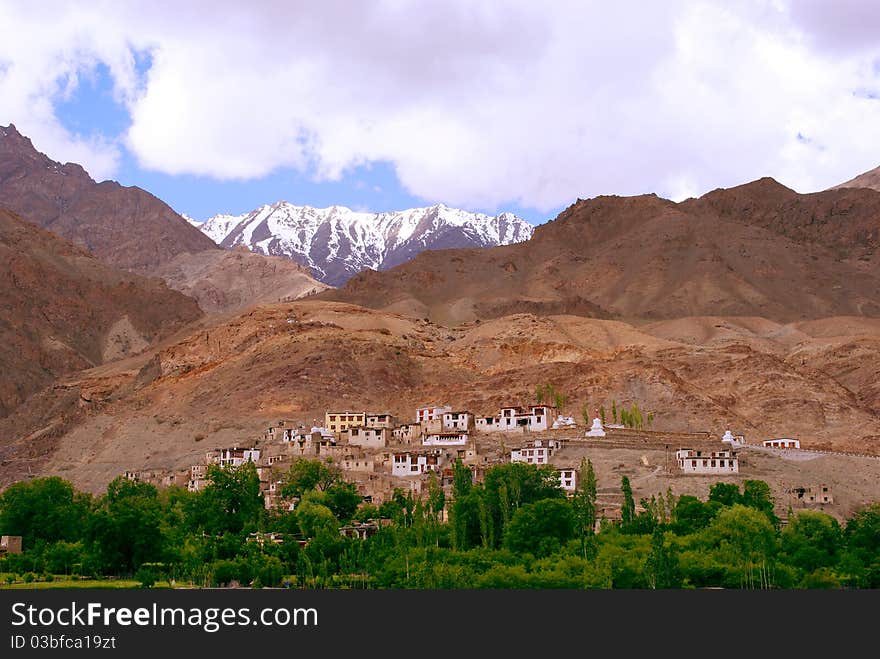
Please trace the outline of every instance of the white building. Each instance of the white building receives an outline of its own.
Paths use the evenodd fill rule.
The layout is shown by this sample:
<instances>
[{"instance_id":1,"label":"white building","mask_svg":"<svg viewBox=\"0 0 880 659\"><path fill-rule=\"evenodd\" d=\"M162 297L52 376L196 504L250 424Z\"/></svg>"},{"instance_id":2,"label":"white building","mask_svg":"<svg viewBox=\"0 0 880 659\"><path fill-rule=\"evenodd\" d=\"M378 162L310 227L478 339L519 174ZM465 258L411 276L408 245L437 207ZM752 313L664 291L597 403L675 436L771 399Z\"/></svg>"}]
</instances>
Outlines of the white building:
<instances>
[{"instance_id":1,"label":"white building","mask_svg":"<svg viewBox=\"0 0 880 659\"><path fill-rule=\"evenodd\" d=\"M423 439L422 444L428 446L444 446L465 445L468 443L469 437L467 432L442 432L438 433L426 434Z\"/></svg>"},{"instance_id":2,"label":"white building","mask_svg":"<svg viewBox=\"0 0 880 659\"><path fill-rule=\"evenodd\" d=\"M555 429L561 429L572 428L576 427L576 423L574 418L570 416L558 416L553 423L552 428Z\"/></svg>"},{"instance_id":3,"label":"white building","mask_svg":"<svg viewBox=\"0 0 880 659\"><path fill-rule=\"evenodd\" d=\"M534 431L544 431L550 428L558 415L556 407L545 405L538 405L525 408L514 406L501 408L498 429L504 431L517 431L521 432Z\"/></svg>"},{"instance_id":4,"label":"white building","mask_svg":"<svg viewBox=\"0 0 880 659\"><path fill-rule=\"evenodd\" d=\"M798 439L788 438L776 438L774 439L764 440L761 444L765 447L787 449L800 449L800 444Z\"/></svg>"},{"instance_id":5,"label":"white building","mask_svg":"<svg viewBox=\"0 0 880 659\"><path fill-rule=\"evenodd\" d=\"M403 452L405 453L394 453L392 459L392 475L397 476L408 476L425 474L431 471L439 471L440 463L440 456L438 452L426 453Z\"/></svg>"},{"instance_id":6,"label":"white building","mask_svg":"<svg viewBox=\"0 0 880 659\"><path fill-rule=\"evenodd\" d=\"M191 492L197 492L204 488L208 482L206 478L207 472L207 465L193 465L190 469L190 477L187 483L187 489Z\"/></svg>"},{"instance_id":7,"label":"white building","mask_svg":"<svg viewBox=\"0 0 880 659\"><path fill-rule=\"evenodd\" d=\"M352 445L375 448L380 448L386 446L391 432L388 428L351 427L342 433L347 438L348 444Z\"/></svg>"},{"instance_id":8,"label":"white building","mask_svg":"<svg viewBox=\"0 0 880 659\"><path fill-rule=\"evenodd\" d=\"M260 457L260 450L255 448L245 449L234 447L225 449L216 449L207 453L206 460L208 464L216 464L224 467L229 466L238 467L248 462L258 462Z\"/></svg>"},{"instance_id":9,"label":"white building","mask_svg":"<svg viewBox=\"0 0 880 659\"><path fill-rule=\"evenodd\" d=\"M476 429L483 432L490 432L499 429L500 423L499 417L493 416L488 417L482 416L476 418L475 423Z\"/></svg>"},{"instance_id":10,"label":"white building","mask_svg":"<svg viewBox=\"0 0 880 659\"><path fill-rule=\"evenodd\" d=\"M598 416L593 419L591 428L585 434L586 437L605 437L606 435L603 424L600 418Z\"/></svg>"},{"instance_id":11,"label":"white building","mask_svg":"<svg viewBox=\"0 0 880 659\"><path fill-rule=\"evenodd\" d=\"M727 450L708 452L686 448L677 450L676 455L681 471L688 474L721 474L738 473L738 459L733 451Z\"/></svg>"},{"instance_id":12,"label":"white building","mask_svg":"<svg viewBox=\"0 0 880 659\"><path fill-rule=\"evenodd\" d=\"M544 464L548 464L553 453L557 449L561 448L561 443L557 440L536 440L520 448L511 450L511 462L521 462L539 465Z\"/></svg>"},{"instance_id":13,"label":"white building","mask_svg":"<svg viewBox=\"0 0 880 659\"><path fill-rule=\"evenodd\" d=\"M464 411L455 412L449 411L442 414L442 425L444 430L456 430L467 431L474 427L474 418L471 413Z\"/></svg>"},{"instance_id":14,"label":"white building","mask_svg":"<svg viewBox=\"0 0 880 659\"><path fill-rule=\"evenodd\" d=\"M450 412L452 412L452 408L448 406L431 406L427 407L419 408L416 411L415 421L419 423L435 419L442 419L443 414Z\"/></svg>"},{"instance_id":15,"label":"white building","mask_svg":"<svg viewBox=\"0 0 880 659\"><path fill-rule=\"evenodd\" d=\"M564 468L556 470L558 471L560 483L560 487L567 492L572 492L576 491L578 484L578 473L576 469L572 468Z\"/></svg>"},{"instance_id":16,"label":"white building","mask_svg":"<svg viewBox=\"0 0 880 659\"><path fill-rule=\"evenodd\" d=\"M726 444L733 448L741 446L745 444L745 439L743 435L734 436L730 430L726 430L724 434L721 439L722 443Z\"/></svg>"}]
</instances>

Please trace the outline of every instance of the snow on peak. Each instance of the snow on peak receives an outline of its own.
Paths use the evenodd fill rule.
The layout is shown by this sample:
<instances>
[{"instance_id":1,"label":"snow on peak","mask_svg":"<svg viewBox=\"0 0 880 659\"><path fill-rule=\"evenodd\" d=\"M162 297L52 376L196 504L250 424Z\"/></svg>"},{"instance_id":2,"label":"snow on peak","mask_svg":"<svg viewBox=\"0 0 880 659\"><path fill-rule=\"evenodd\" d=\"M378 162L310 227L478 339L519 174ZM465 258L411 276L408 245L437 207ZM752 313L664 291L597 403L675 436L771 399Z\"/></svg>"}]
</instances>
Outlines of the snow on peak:
<instances>
[{"instance_id":1,"label":"snow on peak","mask_svg":"<svg viewBox=\"0 0 880 659\"><path fill-rule=\"evenodd\" d=\"M287 257L312 268L318 279L336 287L363 269L387 269L411 259L423 250L465 247L489 247L528 240L532 236L533 226L511 213L503 213L493 216L451 208L443 204L420 208L378 213L358 211L339 205L317 208L279 201L242 215L216 215L198 227L222 247L233 248L242 245L256 252Z\"/></svg>"}]
</instances>

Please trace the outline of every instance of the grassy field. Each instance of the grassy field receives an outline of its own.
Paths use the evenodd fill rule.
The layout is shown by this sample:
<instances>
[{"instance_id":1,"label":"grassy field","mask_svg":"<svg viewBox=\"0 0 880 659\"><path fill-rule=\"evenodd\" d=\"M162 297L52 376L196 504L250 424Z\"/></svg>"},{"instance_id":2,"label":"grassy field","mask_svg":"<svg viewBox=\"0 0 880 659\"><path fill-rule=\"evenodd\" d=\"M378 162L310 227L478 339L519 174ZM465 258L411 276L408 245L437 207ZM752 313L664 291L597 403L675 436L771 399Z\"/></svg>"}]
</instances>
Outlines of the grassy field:
<instances>
[{"instance_id":1,"label":"grassy field","mask_svg":"<svg viewBox=\"0 0 880 659\"><path fill-rule=\"evenodd\" d=\"M4 582L0 583L0 589L22 589L26 590L49 589L129 589L139 587L140 583L134 580L72 579L67 579L61 578L50 582L36 581L30 583L18 582L12 584L8 584Z\"/></svg>"}]
</instances>

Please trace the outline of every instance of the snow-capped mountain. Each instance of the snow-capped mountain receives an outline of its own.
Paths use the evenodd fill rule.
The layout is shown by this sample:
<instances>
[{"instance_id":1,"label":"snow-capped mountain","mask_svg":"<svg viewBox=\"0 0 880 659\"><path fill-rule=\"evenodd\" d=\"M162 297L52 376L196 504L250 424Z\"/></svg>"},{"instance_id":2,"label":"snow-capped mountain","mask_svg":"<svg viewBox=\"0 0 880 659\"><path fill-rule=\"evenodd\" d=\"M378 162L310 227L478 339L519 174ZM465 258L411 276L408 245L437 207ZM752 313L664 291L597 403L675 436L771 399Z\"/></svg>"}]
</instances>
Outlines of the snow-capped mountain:
<instances>
[{"instance_id":1,"label":"snow-capped mountain","mask_svg":"<svg viewBox=\"0 0 880 659\"><path fill-rule=\"evenodd\" d=\"M493 216L449 208L444 205L381 213L357 212L340 205L321 209L278 202L239 216L218 215L199 225L200 229L222 247L233 248L242 245L253 251L269 255L284 256L310 267L318 280L337 286L364 269L385 270L405 262L424 250L435 249L494 246L525 241L531 237L533 226L509 212Z\"/></svg>"}]
</instances>

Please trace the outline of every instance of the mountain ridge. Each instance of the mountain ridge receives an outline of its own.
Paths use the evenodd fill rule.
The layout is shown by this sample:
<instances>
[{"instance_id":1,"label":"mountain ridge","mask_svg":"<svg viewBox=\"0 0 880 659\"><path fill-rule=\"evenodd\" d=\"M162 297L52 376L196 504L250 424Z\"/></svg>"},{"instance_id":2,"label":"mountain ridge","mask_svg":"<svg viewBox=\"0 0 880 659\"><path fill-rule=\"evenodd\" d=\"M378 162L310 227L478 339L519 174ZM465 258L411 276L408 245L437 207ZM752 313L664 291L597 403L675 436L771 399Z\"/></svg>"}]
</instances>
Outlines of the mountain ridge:
<instances>
[{"instance_id":1,"label":"mountain ridge","mask_svg":"<svg viewBox=\"0 0 880 659\"><path fill-rule=\"evenodd\" d=\"M846 189L801 195L766 177L734 188L718 190L678 203L649 194L631 197L605 196L576 201L551 221L537 227L528 243L473 250L423 252L410 262L383 272L364 271L338 290L321 293L321 298L403 313L453 325L520 312L543 314L571 313L595 317L652 320L701 315L760 316L783 322L842 315L880 316L880 193L870 190Z\"/></svg>"},{"instance_id":2,"label":"mountain ridge","mask_svg":"<svg viewBox=\"0 0 880 659\"><path fill-rule=\"evenodd\" d=\"M209 238L194 228L164 202L148 192L136 186L126 187L114 181L96 182L78 163L59 163L36 149L31 140L11 125L0 128L0 207L8 208L30 221L85 248L110 265L148 275L151 269L182 254L218 248Z\"/></svg>"},{"instance_id":3,"label":"mountain ridge","mask_svg":"<svg viewBox=\"0 0 880 659\"><path fill-rule=\"evenodd\" d=\"M460 247L483 247L520 242L531 237L533 227L514 214L505 212L492 216L451 208L443 204L388 212L360 212L341 205L318 208L279 201L240 215L219 214L207 220L198 228L223 248L243 246L262 254L287 257L311 268L319 280L331 285L339 285L364 269L386 269L403 263L424 250Z\"/></svg>"}]
</instances>

